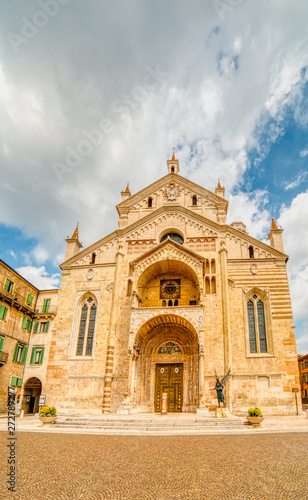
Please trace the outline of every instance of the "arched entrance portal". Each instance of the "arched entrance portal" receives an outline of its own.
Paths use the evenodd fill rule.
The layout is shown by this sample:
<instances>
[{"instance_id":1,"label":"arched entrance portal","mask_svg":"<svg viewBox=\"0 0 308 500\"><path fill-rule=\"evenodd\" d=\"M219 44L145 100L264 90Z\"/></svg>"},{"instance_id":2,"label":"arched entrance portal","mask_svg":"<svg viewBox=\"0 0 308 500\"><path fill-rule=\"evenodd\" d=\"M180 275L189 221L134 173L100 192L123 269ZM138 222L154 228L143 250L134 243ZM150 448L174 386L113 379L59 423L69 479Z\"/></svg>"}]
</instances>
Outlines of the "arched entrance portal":
<instances>
[{"instance_id":1,"label":"arched entrance portal","mask_svg":"<svg viewBox=\"0 0 308 500\"><path fill-rule=\"evenodd\" d=\"M35 377L31 377L26 383L24 387L23 401L22 406L24 413L37 413L39 410L39 397L42 391L42 384L40 380Z\"/></svg>"},{"instance_id":2,"label":"arched entrance portal","mask_svg":"<svg viewBox=\"0 0 308 500\"><path fill-rule=\"evenodd\" d=\"M198 407L198 357L199 349L197 333L192 325L187 319L175 314L162 314L148 320L139 330L136 336L133 352L133 366L131 372L131 395L135 405L144 411L157 412L161 410L161 395L163 391L168 394L168 412L195 411Z\"/></svg>"}]
</instances>

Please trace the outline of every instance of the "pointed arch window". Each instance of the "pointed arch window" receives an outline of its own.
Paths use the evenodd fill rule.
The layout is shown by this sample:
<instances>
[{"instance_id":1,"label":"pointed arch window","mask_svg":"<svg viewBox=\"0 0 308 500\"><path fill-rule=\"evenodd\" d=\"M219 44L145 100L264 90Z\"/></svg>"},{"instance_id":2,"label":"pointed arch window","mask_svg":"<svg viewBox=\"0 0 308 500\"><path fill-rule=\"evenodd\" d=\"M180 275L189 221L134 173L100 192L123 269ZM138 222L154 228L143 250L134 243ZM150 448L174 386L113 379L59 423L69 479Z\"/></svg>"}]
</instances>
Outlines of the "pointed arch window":
<instances>
[{"instance_id":1,"label":"pointed arch window","mask_svg":"<svg viewBox=\"0 0 308 500\"><path fill-rule=\"evenodd\" d=\"M249 349L249 354L262 354L271 352L271 341L268 305L268 301L267 299L256 294L253 294L247 302L248 335Z\"/></svg>"},{"instance_id":2,"label":"pointed arch window","mask_svg":"<svg viewBox=\"0 0 308 500\"><path fill-rule=\"evenodd\" d=\"M95 303L91 297L86 300L86 301L81 308L79 327L78 335L76 352L76 356L92 356L95 325L97 307Z\"/></svg>"},{"instance_id":3,"label":"pointed arch window","mask_svg":"<svg viewBox=\"0 0 308 500\"><path fill-rule=\"evenodd\" d=\"M197 206L197 196L194 195L192 198L192 204L193 206Z\"/></svg>"}]
</instances>

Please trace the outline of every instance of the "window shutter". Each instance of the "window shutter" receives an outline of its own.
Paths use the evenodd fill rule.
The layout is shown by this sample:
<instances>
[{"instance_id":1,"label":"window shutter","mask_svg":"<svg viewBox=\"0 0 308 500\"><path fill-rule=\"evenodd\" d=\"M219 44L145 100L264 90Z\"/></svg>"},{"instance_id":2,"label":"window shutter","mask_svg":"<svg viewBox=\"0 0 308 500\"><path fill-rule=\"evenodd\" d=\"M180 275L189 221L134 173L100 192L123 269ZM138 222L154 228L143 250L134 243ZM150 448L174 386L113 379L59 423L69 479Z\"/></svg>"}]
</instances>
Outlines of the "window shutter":
<instances>
[{"instance_id":1,"label":"window shutter","mask_svg":"<svg viewBox=\"0 0 308 500\"><path fill-rule=\"evenodd\" d=\"M28 328L27 327L28 318L26 317L24 317L22 323L22 328L24 329Z\"/></svg>"},{"instance_id":2,"label":"window shutter","mask_svg":"<svg viewBox=\"0 0 308 500\"><path fill-rule=\"evenodd\" d=\"M6 279L6 281L4 289L7 291L9 290L10 280Z\"/></svg>"},{"instance_id":3,"label":"window shutter","mask_svg":"<svg viewBox=\"0 0 308 500\"><path fill-rule=\"evenodd\" d=\"M27 352L28 347L26 346L24 346L23 349L21 357L21 361L20 361L23 365L24 363L26 358Z\"/></svg>"},{"instance_id":4,"label":"window shutter","mask_svg":"<svg viewBox=\"0 0 308 500\"><path fill-rule=\"evenodd\" d=\"M4 316L5 306L1 305L0 308L0 319L4 319Z\"/></svg>"},{"instance_id":5,"label":"window shutter","mask_svg":"<svg viewBox=\"0 0 308 500\"><path fill-rule=\"evenodd\" d=\"M45 347L42 347L41 352L39 364L42 364L43 362L44 353Z\"/></svg>"},{"instance_id":6,"label":"window shutter","mask_svg":"<svg viewBox=\"0 0 308 500\"><path fill-rule=\"evenodd\" d=\"M13 357L13 361L16 361L16 358L18 350L19 345L20 344L16 343Z\"/></svg>"},{"instance_id":7,"label":"window shutter","mask_svg":"<svg viewBox=\"0 0 308 500\"><path fill-rule=\"evenodd\" d=\"M7 315L8 309L7 307L4 307L3 320L5 320Z\"/></svg>"},{"instance_id":8,"label":"window shutter","mask_svg":"<svg viewBox=\"0 0 308 500\"><path fill-rule=\"evenodd\" d=\"M17 379L17 386L20 387L22 386L22 379L18 378Z\"/></svg>"},{"instance_id":9,"label":"window shutter","mask_svg":"<svg viewBox=\"0 0 308 500\"><path fill-rule=\"evenodd\" d=\"M49 321L46 322L45 332L48 332L49 326Z\"/></svg>"},{"instance_id":10,"label":"window shutter","mask_svg":"<svg viewBox=\"0 0 308 500\"><path fill-rule=\"evenodd\" d=\"M27 328L28 332L31 332L32 324L32 320L28 320L27 324Z\"/></svg>"},{"instance_id":11,"label":"window shutter","mask_svg":"<svg viewBox=\"0 0 308 500\"><path fill-rule=\"evenodd\" d=\"M39 321L34 321L34 325L33 330L34 333L37 333L39 328Z\"/></svg>"},{"instance_id":12,"label":"window shutter","mask_svg":"<svg viewBox=\"0 0 308 500\"><path fill-rule=\"evenodd\" d=\"M17 377L12 377L11 380L11 386L16 386L17 382Z\"/></svg>"},{"instance_id":13,"label":"window shutter","mask_svg":"<svg viewBox=\"0 0 308 500\"><path fill-rule=\"evenodd\" d=\"M32 304L33 298L32 294L29 293L27 299L27 304L31 306Z\"/></svg>"},{"instance_id":14,"label":"window shutter","mask_svg":"<svg viewBox=\"0 0 308 500\"><path fill-rule=\"evenodd\" d=\"M35 359L35 355L36 349L34 346L32 349L31 355L30 364L34 364Z\"/></svg>"},{"instance_id":15,"label":"window shutter","mask_svg":"<svg viewBox=\"0 0 308 500\"><path fill-rule=\"evenodd\" d=\"M0 337L0 357L2 352L2 351L4 343L4 338L2 337Z\"/></svg>"},{"instance_id":16,"label":"window shutter","mask_svg":"<svg viewBox=\"0 0 308 500\"><path fill-rule=\"evenodd\" d=\"M44 299L43 307L43 311L41 312L47 313L49 309L50 301L50 299Z\"/></svg>"}]
</instances>

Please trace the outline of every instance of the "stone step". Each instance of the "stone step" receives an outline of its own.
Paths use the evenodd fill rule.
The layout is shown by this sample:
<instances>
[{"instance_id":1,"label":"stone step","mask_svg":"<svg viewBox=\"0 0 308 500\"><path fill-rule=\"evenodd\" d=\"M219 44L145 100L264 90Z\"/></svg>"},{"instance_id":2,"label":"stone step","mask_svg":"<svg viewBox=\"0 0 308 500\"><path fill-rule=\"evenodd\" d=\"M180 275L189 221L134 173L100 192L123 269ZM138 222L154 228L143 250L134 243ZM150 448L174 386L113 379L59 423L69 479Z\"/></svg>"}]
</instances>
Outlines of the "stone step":
<instances>
[{"instance_id":1,"label":"stone step","mask_svg":"<svg viewBox=\"0 0 308 500\"><path fill-rule=\"evenodd\" d=\"M169 430L195 430L211 428L215 429L220 428L239 428L247 425L247 420L240 418L211 418L196 420L174 420L176 421L168 420L163 421L155 420L120 420L86 419L70 419L68 418L64 420L57 420L53 425L57 427L68 428L99 429L122 430L158 430L162 431Z\"/></svg>"},{"instance_id":2,"label":"stone step","mask_svg":"<svg viewBox=\"0 0 308 500\"><path fill-rule=\"evenodd\" d=\"M227 425L229 424L221 425L214 425L202 426L198 425L190 426L167 426L163 427L159 426L136 426L132 427L128 426L125 427L121 426L88 425L87 426L75 424L76 425L67 425L59 423L60 424L53 424L53 427L60 428L75 430L103 430L109 432L167 432L179 432L183 433L193 431L207 431L228 430L243 429L247 424Z\"/></svg>"}]
</instances>

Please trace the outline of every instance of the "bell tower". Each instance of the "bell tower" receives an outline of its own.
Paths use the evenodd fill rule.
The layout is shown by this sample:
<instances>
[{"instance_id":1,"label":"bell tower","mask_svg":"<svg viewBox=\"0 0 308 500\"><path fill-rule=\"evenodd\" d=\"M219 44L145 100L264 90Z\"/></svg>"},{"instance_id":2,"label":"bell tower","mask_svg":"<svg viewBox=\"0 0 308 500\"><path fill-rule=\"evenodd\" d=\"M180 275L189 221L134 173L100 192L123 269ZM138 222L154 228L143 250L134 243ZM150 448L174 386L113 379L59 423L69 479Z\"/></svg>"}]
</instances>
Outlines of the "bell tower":
<instances>
[{"instance_id":1,"label":"bell tower","mask_svg":"<svg viewBox=\"0 0 308 500\"><path fill-rule=\"evenodd\" d=\"M168 172L169 173L176 173L176 175L179 171L179 160L175 159L175 157L174 152L175 148L173 148L173 153L172 158L171 160L167 160Z\"/></svg>"}]
</instances>

